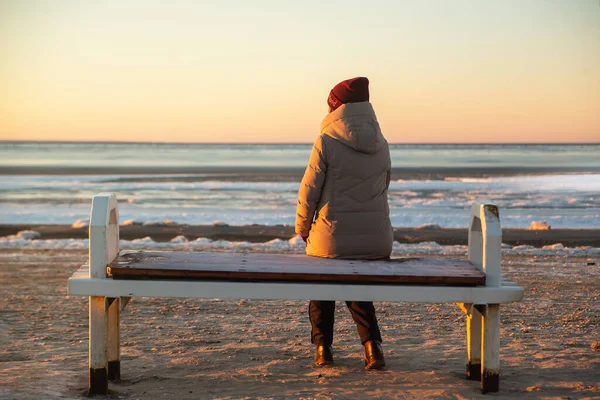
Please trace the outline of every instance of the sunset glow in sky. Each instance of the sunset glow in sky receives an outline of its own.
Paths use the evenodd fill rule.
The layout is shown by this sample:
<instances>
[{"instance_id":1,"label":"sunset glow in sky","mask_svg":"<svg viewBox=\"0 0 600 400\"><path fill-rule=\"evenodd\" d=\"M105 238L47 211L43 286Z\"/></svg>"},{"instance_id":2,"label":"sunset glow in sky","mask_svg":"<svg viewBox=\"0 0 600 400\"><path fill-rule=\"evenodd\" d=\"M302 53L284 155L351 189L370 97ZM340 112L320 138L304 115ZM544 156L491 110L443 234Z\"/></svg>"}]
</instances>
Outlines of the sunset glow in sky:
<instances>
[{"instance_id":1,"label":"sunset glow in sky","mask_svg":"<svg viewBox=\"0 0 600 400\"><path fill-rule=\"evenodd\" d=\"M197 142L313 142L327 109L326 96L339 80L366 75L370 80L371 97L385 136L394 143L600 142L600 4L598 0L420 1L172 1L0 1L0 140L47 140Z\"/></svg>"}]
</instances>

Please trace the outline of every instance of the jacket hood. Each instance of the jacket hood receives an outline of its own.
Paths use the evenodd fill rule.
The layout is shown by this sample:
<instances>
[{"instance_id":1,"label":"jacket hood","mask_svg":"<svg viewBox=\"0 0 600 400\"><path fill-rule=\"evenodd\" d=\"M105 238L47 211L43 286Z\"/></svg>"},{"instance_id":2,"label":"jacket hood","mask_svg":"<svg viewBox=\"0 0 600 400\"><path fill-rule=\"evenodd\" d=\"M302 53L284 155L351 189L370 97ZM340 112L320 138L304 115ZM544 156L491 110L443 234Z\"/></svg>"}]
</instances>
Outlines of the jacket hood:
<instances>
[{"instance_id":1,"label":"jacket hood","mask_svg":"<svg viewBox=\"0 0 600 400\"><path fill-rule=\"evenodd\" d=\"M320 127L321 134L324 134L360 152L371 154L376 153L386 142L379 125L373 108L370 102L347 103L328 114L323 120Z\"/></svg>"}]
</instances>

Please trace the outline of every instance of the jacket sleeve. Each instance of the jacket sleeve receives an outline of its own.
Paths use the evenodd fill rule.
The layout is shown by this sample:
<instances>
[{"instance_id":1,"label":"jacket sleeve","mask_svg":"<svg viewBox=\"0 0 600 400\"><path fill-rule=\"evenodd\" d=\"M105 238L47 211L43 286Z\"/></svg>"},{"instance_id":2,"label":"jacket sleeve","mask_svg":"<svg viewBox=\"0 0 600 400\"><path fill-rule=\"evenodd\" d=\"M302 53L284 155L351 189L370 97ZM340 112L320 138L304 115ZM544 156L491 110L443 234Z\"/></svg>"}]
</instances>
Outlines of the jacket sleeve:
<instances>
[{"instance_id":1,"label":"jacket sleeve","mask_svg":"<svg viewBox=\"0 0 600 400\"><path fill-rule=\"evenodd\" d=\"M303 237L308 236L314 216L317 207L321 197L321 192L325 179L327 167L324 144L322 136L319 136L312 149L308 165L305 171L298 194L297 211L296 215L295 232Z\"/></svg>"}]
</instances>

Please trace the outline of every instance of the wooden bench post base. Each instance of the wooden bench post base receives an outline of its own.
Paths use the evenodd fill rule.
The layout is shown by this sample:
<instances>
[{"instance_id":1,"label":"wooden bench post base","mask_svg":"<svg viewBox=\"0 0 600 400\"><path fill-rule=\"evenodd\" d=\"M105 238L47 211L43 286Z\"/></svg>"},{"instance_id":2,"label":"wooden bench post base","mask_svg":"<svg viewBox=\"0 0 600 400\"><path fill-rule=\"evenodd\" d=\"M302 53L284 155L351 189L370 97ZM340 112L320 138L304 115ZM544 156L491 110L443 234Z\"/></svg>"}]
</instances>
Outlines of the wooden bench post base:
<instances>
[{"instance_id":1,"label":"wooden bench post base","mask_svg":"<svg viewBox=\"0 0 600 400\"><path fill-rule=\"evenodd\" d=\"M466 371L466 379L469 380L473 380L477 381L481 380L481 364L479 363L475 363L467 362Z\"/></svg>"},{"instance_id":2,"label":"wooden bench post base","mask_svg":"<svg viewBox=\"0 0 600 400\"><path fill-rule=\"evenodd\" d=\"M481 392L484 394L492 392L499 392L499 386L500 376L498 371L484 371L481 381Z\"/></svg>"},{"instance_id":3,"label":"wooden bench post base","mask_svg":"<svg viewBox=\"0 0 600 400\"><path fill-rule=\"evenodd\" d=\"M89 371L89 395L98 394L106 395L108 392L108 377L106 368L102 368L96 369L90 368Z\"/></svg>"},{"instance_id":4,"label":"wooden bench post base","mask_svg":"<svg viewBox=\"0 0 600 400\"><path fill-rule=\"evenodd\" d=\"M110 381L119 381L120 379L120 361L109 361L108 364L108 370L107 374L109 382Z\"/></svg>"}]
</instances>

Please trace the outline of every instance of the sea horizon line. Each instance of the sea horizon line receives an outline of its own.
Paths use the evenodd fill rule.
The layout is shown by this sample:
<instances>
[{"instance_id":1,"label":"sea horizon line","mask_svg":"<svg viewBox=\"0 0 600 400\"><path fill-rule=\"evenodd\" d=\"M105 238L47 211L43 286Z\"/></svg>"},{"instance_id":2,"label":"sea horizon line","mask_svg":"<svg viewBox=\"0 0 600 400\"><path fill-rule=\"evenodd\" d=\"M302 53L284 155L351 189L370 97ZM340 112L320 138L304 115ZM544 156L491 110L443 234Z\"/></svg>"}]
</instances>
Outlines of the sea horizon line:
<instances>
[{"instance_id":1,"label":"sea horizon line","mask_svg":"<svg viewBox=\"0 0 600 400\"><path fill-rule=\"evenodd\" d=\"M292 146L297 145L312 145L312 142L181 142L159 141L98 141L92 140L88 141L56 140L8 140L0 139L0 143L13 144L109 144L121 144L125 145L130 144L167 145L206 145L210 146L235 145L275 145L279 146L286 145ZM488 143L484 142L461 142L457 143L453 142L388 142L389 145L423 146L427 145L440 146L514 146L518 145L525 146L537 146L541 145L550 146L570 146L593 145L600 145L600 142L505 142L501 143L495 142Z\"/></svg>"}]
</instances>

